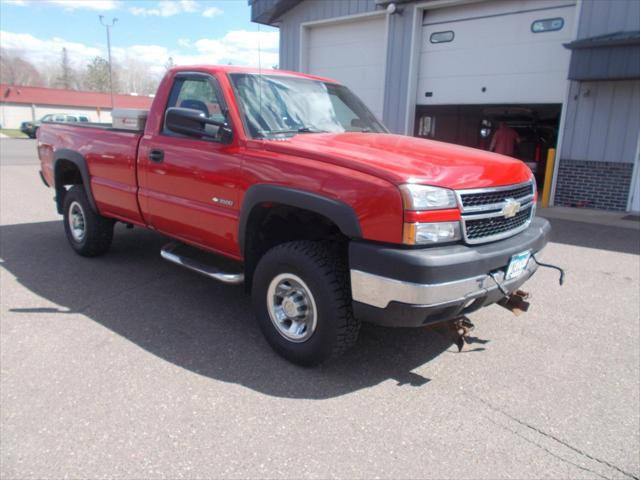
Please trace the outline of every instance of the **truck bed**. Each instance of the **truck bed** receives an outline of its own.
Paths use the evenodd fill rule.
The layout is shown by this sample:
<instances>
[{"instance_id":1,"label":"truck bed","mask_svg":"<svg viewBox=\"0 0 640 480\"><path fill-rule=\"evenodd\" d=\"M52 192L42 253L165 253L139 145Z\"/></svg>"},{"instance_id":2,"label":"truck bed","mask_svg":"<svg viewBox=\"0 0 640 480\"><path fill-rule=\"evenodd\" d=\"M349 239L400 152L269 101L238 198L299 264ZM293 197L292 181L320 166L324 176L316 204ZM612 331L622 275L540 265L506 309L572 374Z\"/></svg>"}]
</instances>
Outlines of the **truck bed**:
<instances>
[{"instance_id":1,"label":"truck bed","mask_svg":"<svg viewBox=\"0 0 640 480\"><path fill-rule=\"evenodd\" d=\"M143 132L114 128L111 124L97 123L82 124L56 123L46 123L41 126L38 133L38 146L44 178L49 185L54 185L54 164L61 161L73 161L81 156L85 162L96 206L101 214L136 223L143 223L136 198L137 188L136 164L138 145Z\"/></svg>"}]
</instances>

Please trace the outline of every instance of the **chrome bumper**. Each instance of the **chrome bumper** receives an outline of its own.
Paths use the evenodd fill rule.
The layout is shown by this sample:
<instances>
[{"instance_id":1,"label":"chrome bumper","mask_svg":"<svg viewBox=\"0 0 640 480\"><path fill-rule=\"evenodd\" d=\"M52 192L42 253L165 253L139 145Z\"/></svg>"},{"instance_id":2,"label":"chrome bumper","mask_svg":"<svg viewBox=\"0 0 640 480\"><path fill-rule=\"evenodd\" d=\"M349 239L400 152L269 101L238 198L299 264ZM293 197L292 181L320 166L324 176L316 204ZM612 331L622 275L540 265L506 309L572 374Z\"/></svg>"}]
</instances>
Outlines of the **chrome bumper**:
<instances>
[{"instance_id":1,"label":"chrome bumper","mask_svg":"<svg viewBox=\"0 0 640 480\"><path fill-rule=\"evenodd\" d=\"M429 284L422 284L406 282L384 277L354 269L350 270L352 297L354 301L379 308L386 308L392 301L408 305L431 306L453 303L471 304L475 299L486 296L493 293L499 289L498 284L506 291L510 293L515 291L534 274L538 267L534 259L530 259L524 273L517 277L504 282L505 271L499 270L494 273L493 277L487 274L445 283Z\"/></svg>"}]
</instances>

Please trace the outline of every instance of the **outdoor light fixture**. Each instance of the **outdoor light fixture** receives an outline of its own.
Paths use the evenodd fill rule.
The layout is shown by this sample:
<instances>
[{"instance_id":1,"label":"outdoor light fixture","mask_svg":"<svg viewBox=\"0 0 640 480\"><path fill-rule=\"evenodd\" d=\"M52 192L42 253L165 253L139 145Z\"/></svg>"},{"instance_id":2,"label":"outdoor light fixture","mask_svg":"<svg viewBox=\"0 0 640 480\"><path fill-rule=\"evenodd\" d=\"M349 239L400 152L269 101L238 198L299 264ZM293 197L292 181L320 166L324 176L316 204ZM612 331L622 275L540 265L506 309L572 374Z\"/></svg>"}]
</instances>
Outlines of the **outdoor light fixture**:
<instances>
[{"instance_id":1,"label":"outdoor light fixture","mask_svg":"<svg viewBox=\"0 0 640 480\"><path fill-rule=\"evenodd\" d=\"M400 9L398 9L397 5L394 3L389 3L386 8L386 10L389 15L398 14L402 14L402 10Z\"/></svg>"}]
</instances>

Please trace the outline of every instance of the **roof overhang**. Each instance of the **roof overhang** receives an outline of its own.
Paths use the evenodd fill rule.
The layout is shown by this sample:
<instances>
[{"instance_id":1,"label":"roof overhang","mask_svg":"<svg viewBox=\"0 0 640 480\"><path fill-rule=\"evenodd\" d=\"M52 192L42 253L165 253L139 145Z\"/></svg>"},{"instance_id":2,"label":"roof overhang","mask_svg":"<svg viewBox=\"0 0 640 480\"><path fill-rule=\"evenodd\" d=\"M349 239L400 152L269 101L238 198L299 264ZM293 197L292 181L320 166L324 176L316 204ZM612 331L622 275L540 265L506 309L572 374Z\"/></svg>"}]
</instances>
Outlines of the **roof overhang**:
<instances>
[{"instance_id":1,"label":"roof overhang","mask_svg":"<svg viewBox=\"0 0 640 480\"><path fill-rule=\"evenodd\" d=\"M628 80L640 78L640 31L632 31L630 32L619 32L577 40L563 45L572 52L568 79L578 81Z\"/></svg>"},{"instance_id":2,"label":"roof overhang","mask_svg":"<svg viewBox=\"0 0 640 480\"><path fill-rule=\"evenodd\" d=\"M303 0L248 0L251 10L251 20L254 22L266 25L277 26L280 16L287 12L301 2Z\"/></svg>"}]
</instances>

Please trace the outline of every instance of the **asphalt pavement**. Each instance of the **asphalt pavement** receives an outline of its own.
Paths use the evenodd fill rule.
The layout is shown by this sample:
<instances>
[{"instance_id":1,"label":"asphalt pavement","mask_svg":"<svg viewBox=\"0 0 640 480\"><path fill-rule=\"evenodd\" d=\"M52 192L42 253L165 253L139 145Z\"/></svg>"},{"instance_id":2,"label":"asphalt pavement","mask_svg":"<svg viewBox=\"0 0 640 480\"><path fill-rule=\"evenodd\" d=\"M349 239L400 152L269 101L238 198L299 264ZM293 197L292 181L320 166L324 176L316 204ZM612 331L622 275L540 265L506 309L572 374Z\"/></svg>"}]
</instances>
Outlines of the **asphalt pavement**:
<instances>
[{"instance_id":1,"label":"asphalt pavement","mask_svg":"<svg viewBox=\"0 0 640 480\"><path fill-rule=\"evenodd\" d=\"M338 360L317 369L292 366L272 352L260 334L243 288L218 284L161 260L158 251L166 239L147 230L117 228L112 250L102 258L88 259L75 255L68 246L49 190L39 181L35 141L1 139L0 154L0 479L63 478L431 478L482 479L575 478L638 479L640 468L640 230L553 219L554 234L543 260L563 266L567 272L566 284L560 288L556 272L541 269L525 287L533 294L530 312L518 318L496 305L471 315L476 325L469 351L458 353L446 331L435 329L399 330L366 326L356 347Z\"/></svg>"}]
</instances>

